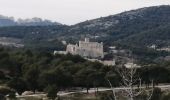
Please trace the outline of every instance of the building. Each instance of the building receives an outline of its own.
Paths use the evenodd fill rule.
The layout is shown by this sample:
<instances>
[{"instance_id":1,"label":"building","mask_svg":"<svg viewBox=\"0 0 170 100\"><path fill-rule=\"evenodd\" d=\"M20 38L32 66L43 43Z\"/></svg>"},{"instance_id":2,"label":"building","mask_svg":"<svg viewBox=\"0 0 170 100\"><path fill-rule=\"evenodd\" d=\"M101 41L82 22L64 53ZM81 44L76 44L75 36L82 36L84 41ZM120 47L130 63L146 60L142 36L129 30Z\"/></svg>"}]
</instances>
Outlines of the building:
<instances>
[{"instance_id":1,"label":"building","mask_svg":"<svg viewBox=\"0 0 170 100\"><path fill-rule=\"evenodd\" d=\"M54 51L54 54L66 54L70 53L74 55L79 55L90 61L95 62L99 62L107 66L113 66L115 65L115 61L114 59L112 60L101 60L101 58L104 58L103 43L101 42L102 43L94 42L90 42L89 38L85 38L85 41L79 41L79 44L68 44L66 48L66 51Z\"/></svg>"},{"instance_id":2,"label":"building","mask_svg":"<svg viewBox=\"0 0 170 100\"><path fill-rule=\"evenodd\" d=\"M92 59L86 59L92 62L97 62L101 63L106 66L114 66L116 63L114 59L112 60L104 60Z\"/></svg>"},{"instance_id":3,"label":"building","mask_svg":"<svg viewBox=\"0 0 170 100\"><path fill-rule=\"evenodd\" d=\"M86 58L98 58L96 59L101 58L105 57L104 56L103 47L103 43L101 42L102 43L95 42L91 42L90 43L89 38L85 38L85 41L79 41L79 44L74 44L76 45L72 44L68 44L66 50L67 51L54 51L54 54L65 54L70 53L74 55L79 55Z\"/></svg>"},{"instance_id":4,"label":"building","mask_svg":"<svg viewBox=\"0 0 170 100\"><path fill-rule=\"evenodd\" d=\"M54 55L57 54L67 54L67 52L65 51L54 51Z\"/></svg>"},{"instance_id":5,"label":"building","mask_svg":"<svg viewBox=\"0 0 170 100\"><path fill-rule=\"evenodd\" d=\"M164 47L156 50L160 51L163 51L170 52L170 47Z\"/></svg>"},{"instance_id":6,"label":"building","mask_svg":"<svg viewBox=\"0 0 170 100\"><path fill-rule=\"evenodd\" d=\"M77 45L69 44L67 45L66 52L69 53L73 54L74 55L78 54L79 55L83 57L92 58L103 58L104 56L103 47L103 43L101 42L102 43L95 42L91 42L90 43L89 38L85 38L85 41L79 41L79 45L75 44Z\"/></svg>"},{"instance_id":7,"label":"building","mask_svg":"<svg viewBox=\"0 0 170 100\"><path fill-rule=\"evenodd\" d=\"M142 67L138 65L130 62L123 65L127 68L138 68Z\"/></svg>"}]
</instances>

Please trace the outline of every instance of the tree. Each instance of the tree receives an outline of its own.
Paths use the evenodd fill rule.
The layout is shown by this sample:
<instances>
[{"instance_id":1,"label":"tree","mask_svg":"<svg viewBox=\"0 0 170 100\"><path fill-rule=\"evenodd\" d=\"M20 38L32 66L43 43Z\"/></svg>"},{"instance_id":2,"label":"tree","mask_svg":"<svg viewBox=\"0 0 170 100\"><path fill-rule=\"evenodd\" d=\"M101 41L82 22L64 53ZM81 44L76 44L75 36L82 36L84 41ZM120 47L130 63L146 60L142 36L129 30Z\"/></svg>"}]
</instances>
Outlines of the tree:
<instances>
[{"instance_id":1,"label":"tree","mask_svg":"<svg viewBox=\"0 0 170 100\"><path fill-rule=\"evenodd\" d=\"M9 97L8 95L9 100L17 100L15 93L16 92L13 92L9 93Z\"/></svg>"},{"instance_id":2,"label":"tree","mask_svg":"<svg viewBox=\"0 0 170 100\"><path fill-rule=\"evenodd\" d=\"M58 90L56 86L54 85L49 85L46 89L47 93L47 97L53 100L55 100L55 99L57 96Z\"/></svg>"},{"instance_id":3,"label":"tree","mask_svg":"<svg viewBox=\"0 0 170 100\"><path fill-rule=\"evenodd\" d=\"M132 64L132 66L131 64L129 68L127 68L125 67L118 71L118 72L122 78L122 83L123 83L122 85L126 87L124 88L128 87L128 89L126 89L127 94L128 98L129 96L131 100L135 100L133 99L138 96L144 92L146 90L142 88L142 80L137 72L138 66L136 64ZM147 100L150 100L152 96L153 92L153 80L152 81L151 93L152 92L148 97ZM137 87L139 88L135 88L135 85L139 86Z\"/></svg>"},{"instance_id":4,"label":"tree","mask_svg":"<svg viewBox=\"0 0 170 100\"><path fill-rule=\"evenodd\" d=\"M170 93L164 93L161 98L161 100L170 100Z\"/></svg>"},{"instance_id":5,"label":"tree","mask_svg":"<svg viewBox=\"0 0 170 100\"><path fill-rule=\"evenodd\" d=\"M151 96L151 100L160 100L161 98L162 92L160 88L154 88L152 98Z\"/></svg>"},{"instance_id":6,"label":"tree","mask_svg":"<svg viewBox=\"0 0 170 100\"><path fill-rule=\"evenodd\" d=\"M40 76L39 80L40 82L38 83L42 83L43 87L45 87L47 85L55 85L59 88L57 89L60 89L66 88L72 85L72 79L73 81L72 76L68 71L64 71L66 70L59 68L58 68L45 72L43 72Z\"/></svg>"},{"instance_id":7,"label":"tree","mask_svg":"<svg viewBox=\"0 0 170 100\"><path fill-rule=\"evenodd\" d=\"M121 77L122 78L121 85L122 87L123 85L123 91L121 92L124 92L124 95L131 100L135 100L135 97L139 96L141 94L145 91L146 91L146 90L142 88L141 78L140 78L138 74L137 76L137 72L136 74L138 68L137 68L136 64L133 64L127 68L125 67L118 68L117 71ZM111 87L115 98L113 99L117 100L115 90L110 81L109 79L108 81ZM152 84L151 91L152 93L149 95L148 96L147 100L151 100L151 98L153 93L153 82L152 80ZM150 91L149 89L148 91Z\"/></svg>"},{"instance_id":8,"label":"tree","mask_svg":"<svg viewBox=\"0 0 170 100\"><path fill-rule=\"evenodd\" d=\"M114 73L107 73L106 78L106 79L108 82L111 88L113 94L114 100L117 100L116 94L116 90L115 90L114 86L116 86L115 80L117 80L118 82L119 78L118 80L118 75L117 75Z\"/></svg>"},{"instance_id":9,"label":"tree","mask_svg":"<svg viewBox=\"0 0 170 100\"><path fill-rule=\"evenodd\" d=\"M157 65L150 65L140 68L140 71L141 77L143 80L141 81L145 82L146 86L150 85L148 84L152 82L149 81L152 79L154 80L154 86L160 84L158 83L163 83L170 82L170 78L168 77L170 74L169 69L164 67L161 67Z\"/></svg>"},{"instance_id":10,"label":"tree","mask_svg":"<svg viewBox=\"0 0 170 100\"><path fill-rule=\"evenodd\" d=\"M25 74L24 77L24 78L26 81L29 89L33 91L35 94L35 90L38 89L39 85L38 82L39 76L39 72L40 74L38 67L33 65L32 65Z\"/></svg>"},{"instance_id":11,"label":"tree","mask_svg":"<svg viewBox=\"0 0 170 100\"><path fill-rule=\"evenodd\" d=\"M0 100L6 100L5 96L1 94L0 95Z\"/></svg>"},{"instance_id":12,"label":"tree","mask_svg":"<svg viewBox=\"0 0 170 100\"><path fill-rule=\"evenodd\" d=\"M17 91L20 96L26 89L27 89L26 84L24 80L20 78L14 78L8 82L8 86L11 88L12 88L16 90L16 93Z\"/></svg>"},{"instance_id":13,"label":"tree","mask_svg":"<svg viewBox=\"0 0 170 100\"><path fill-rule=\"evenodd\" d=\"M81 86L86 87L87 92L88 94L88 90L90 89L90 86L93 86L93 81L95 81L91 79L93 79L92 76L92 75L95 71L93 69L85 68L86 69L82 69L76 73L75 77L75 81L77 85Z\"/></svg>"},{"instance_id":14,"label":"tree","mask_svg":"<svg viewBox=\"0 0 170 100\"><path fill-rule=\"evenodd\" d=\"M88 81L92 82L93 87L97 89L96 92L98 92L98 87L101 86L104 81L104 76L106 75L102 72L98 71L95 70L93 73L89 74L89 80Z\"/></svg>"}]
</instances>

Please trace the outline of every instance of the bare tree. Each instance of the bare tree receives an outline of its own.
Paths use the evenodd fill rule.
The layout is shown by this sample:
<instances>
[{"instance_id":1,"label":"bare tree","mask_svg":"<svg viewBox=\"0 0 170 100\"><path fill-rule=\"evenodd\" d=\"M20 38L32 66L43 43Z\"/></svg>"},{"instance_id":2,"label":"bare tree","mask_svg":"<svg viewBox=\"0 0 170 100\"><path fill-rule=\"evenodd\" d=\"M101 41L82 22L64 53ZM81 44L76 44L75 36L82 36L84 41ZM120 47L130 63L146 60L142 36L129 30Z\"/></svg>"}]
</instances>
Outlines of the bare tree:
<instances>
[{"instance_id":1,"label":"bare tree","mask_svg":"<svg viewBox=\"0 0 170 100\"><path fill-rule=\"evenodd\" d=\"M124 92L124 95L131 100L135 100L135 96L136 97L140 95L145 91L146 91L146 90L143 86L142 88L141 80L142 80L137 73L138 66L137 65L132 63L131 65L127 67L123 66L123 67L117 69L118 74L119 74L122 79L121 84L120 84L122 87L122 92ZM110 86L112 91L113 91L114 99L117 100L115 88L112 85L109 79L108 81ZM152 96L153 92L153 82L152 80L152 85L151 90L147 90L152 92L150 93L149 94L147 100L150 100Z\"/></svg>"},{"instance_id":2,"label":"bare tree","mask_svg":"<svg viewBox=\"0 0 170 100\"><path fill-rule=\"evenodd\" d=\"M109 79L107 79L108 82L110 86L113 93L114 99L115 100L117 100L116 94L116 90L115 89L112 85Z\"/></svg>"},{"instance_id":3,"label":"bare tree","mask_svg":"<svg viewBox=\"0 0 170 100\"><path fill-rule=\"evenodd\" d=\"M122 86L124 87L124 91L127 93L127 97L131 98L130 99L130 100L134 100L134 98L138 96L146 90L142 87L141 81L141 77L140 79L139 74L138 76L136 72L138 67L139 66L135 66L137 65L132 63L133 64L128 67L129 68L125 67L117 70L122 79L121 87ZM150 100L151 96L148 96L150 97L146 100ZM153 80L152 83L153 85ZM137 87L138 84L138 89ZM153 89L152 90L153 92ZM152 93L151 94L152 96Z\"/></svg>"}]
</instances>

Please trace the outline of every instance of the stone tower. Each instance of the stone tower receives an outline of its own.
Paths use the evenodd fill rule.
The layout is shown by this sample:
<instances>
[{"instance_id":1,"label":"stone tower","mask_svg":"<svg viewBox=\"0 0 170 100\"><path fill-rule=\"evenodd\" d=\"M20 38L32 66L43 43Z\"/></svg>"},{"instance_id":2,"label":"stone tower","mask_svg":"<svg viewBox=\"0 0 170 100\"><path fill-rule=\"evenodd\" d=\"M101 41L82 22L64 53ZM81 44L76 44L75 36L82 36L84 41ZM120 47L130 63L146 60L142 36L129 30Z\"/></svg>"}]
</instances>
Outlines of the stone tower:
<instances>
[{"instance_id":1,"label":"stone tower","mask_svg":"<svg viewBox=\"0 0 170 100\"><path fill-rule=\"evenodd\" d=\"M77 45L70 45L72 44L67 45L67 50L65 50L69 53L73 54L77 54L84 57L91 58L102 58L104 57L103 48L103 43L101 42L102 43L94 42L90 42L89 38L85 38L85 41L79 41L79 45L75 44Z\"/></svg>"}]
</instances>

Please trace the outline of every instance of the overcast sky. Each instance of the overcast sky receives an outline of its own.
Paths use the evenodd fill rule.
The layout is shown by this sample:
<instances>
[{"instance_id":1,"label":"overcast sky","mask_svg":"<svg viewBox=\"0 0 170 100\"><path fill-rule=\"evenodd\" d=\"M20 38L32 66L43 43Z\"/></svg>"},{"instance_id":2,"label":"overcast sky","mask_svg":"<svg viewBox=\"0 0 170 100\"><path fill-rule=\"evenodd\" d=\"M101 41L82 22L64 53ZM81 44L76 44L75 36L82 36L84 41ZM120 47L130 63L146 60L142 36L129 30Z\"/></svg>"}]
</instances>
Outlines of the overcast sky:
<instances>
[{"instance_id":1,"label":"overcast sky","mask_svg":"<svg viewBox=\"0 0 170 100\"><path fill-rule=\"evenodd\" d=\"M133 9L144 7L159 5L168 5L170 4L170 0L0 0L0 14L2 15L9 16L13 16L16 18L24 18L39 17L44 19L48 19L59 22L65 24L73 24L87 20L101 17L111 15L125 11L127 11Z\"/></svg>"}]
</instances>

